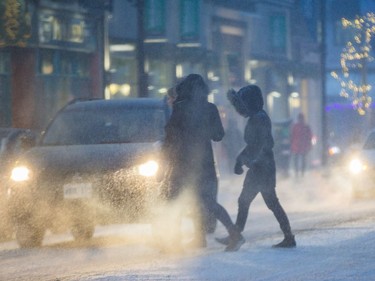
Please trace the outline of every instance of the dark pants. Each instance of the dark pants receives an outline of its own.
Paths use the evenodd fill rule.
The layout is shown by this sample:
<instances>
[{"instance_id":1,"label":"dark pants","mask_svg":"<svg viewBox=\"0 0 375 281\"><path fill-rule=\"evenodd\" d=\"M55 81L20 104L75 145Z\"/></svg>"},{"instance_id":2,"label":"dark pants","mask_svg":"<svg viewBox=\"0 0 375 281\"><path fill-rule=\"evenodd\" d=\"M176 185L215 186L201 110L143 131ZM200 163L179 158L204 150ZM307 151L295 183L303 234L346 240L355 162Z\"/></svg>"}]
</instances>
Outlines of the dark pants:
<instances>
[{"instance_id":1,"label":"dark pants","mask_svg":"<svg viewBox=\"0 0 375 281\"><path fill-rule=\"evenodd\" d=\"M209 214L213 214L217 220L219 220L225 227L229 233L231 233L235 231L235 227L228 213L224 207L217 202L216 197L212 195L212 191L208 190L201 190L200 193L199 197L201 201L201 209L202 207L201 213L204 213L205 209Z\"/></svg>"},{"instance_id":2,"label":"dark pants","mask_svg":"<svg viewBox=\"0 0 375 281\"><path fill-rule=\"evenodd\" d=\"M184 176L172 175L171 180L169 184L173 187L170 191L169 195L167 196L169 200L174 200L178 198L182 191L186 188L192 187L198 204L198 211L199 219L194 222L195 226L199 230L202 235L205 233L205 225L206 220L204 216L208 215L212 215L223 224L230 234L236 232L237 228L232 221L226 209L217 202L218 183L215 168L210 168L212 169L207 168L204 173L198 176L194 173L189 175L185 173Z\"/></svg>"},{"instance_id":3,"label":"dark pants","mask_svg":"<svg viewBox=\"0 0 375 281\"><path fill-rule=\"evenodd\" d=\"M306 165L306 154L304 153L297 153L293 155L294 167L296 177L300 175L303 176L305 171Z\"/></svg>"},{"instance_id":4,"label":"dark pants","mask_svg":"<svg viewBox=\"0 0 375 281\"><path fill-rule=\"evenodd\" d=\"M267 187L267 186L262 185L261 181L249 170L246 176L243 187L242 191L238 200L238 213L237 217L236 224L241 232L243 231L247 220L250 204L260 192L267 206L273 213L277 220L284 235L287 236L292 235L291 230L290 224L288 218L277 197L275 187L271 186Z\"/></svg>"}]
</instances>

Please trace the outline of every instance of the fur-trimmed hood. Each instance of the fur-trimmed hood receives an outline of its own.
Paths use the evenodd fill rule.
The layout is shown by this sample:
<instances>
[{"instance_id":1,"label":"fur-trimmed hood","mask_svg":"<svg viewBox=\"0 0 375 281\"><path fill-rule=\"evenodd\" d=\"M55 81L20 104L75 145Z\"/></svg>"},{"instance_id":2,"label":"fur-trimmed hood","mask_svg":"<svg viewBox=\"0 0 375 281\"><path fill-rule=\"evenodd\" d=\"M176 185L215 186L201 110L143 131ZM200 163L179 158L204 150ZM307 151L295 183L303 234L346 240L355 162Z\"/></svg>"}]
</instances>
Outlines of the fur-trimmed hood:
<instances>
[{"instance_id":1,"label":"fur-trimmed hood","mask_svg":"<svg viewBox=\"0 0 375 281\"><path fill-rule=\"evenodd\" d=\"M264 102L261 90L258 86L254 85L249 85L242 88L237 92L232 89L227 92L227 97L230 102L235 108L238 113L244 117L248 117L258 112L263 109Z\"/></svg>"}]
</instances>

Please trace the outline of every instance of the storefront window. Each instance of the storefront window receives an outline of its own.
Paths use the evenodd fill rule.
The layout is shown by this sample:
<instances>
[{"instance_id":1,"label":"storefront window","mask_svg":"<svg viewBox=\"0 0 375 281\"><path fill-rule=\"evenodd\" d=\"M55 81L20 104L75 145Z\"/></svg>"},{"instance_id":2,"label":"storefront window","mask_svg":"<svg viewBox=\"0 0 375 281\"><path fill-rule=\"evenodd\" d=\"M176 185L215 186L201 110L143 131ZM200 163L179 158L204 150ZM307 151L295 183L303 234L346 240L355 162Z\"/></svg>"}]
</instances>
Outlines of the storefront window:
<instances>
[{"instance_id":1,"label":"storefront window","mask_svg":"<svg viewBox=\"0 0 375 281\"><path fill-rule=\"evenodd\" d=\"M83 77L87 77L89 69L88 64L88 56L83 54L69 53L62 53L61 55L60 64L61 70L61 74L71 76Z\"/></svg>"},{"instance_id":2,"label":"storefront window","mask_svg":"<svg viewBox=\"0 0 375 281\"><path fill-rule=\"evenodd\" d=\"M205 67L200 63L196 63L184 61L176 65L176 77L180 79L192 73L196 73L201 75L204 77L206 76L205 71Z\"/></svg>"},{"instance_id":3,"label":"storefront window","mask_svg":"<svg viewBox=\"0 0 375 281\"><path fill-rule=\"evenodd\" d=\"M184 41L197 40L199 36L200 20L200 9L198 0L181 0L180 5L180 14L181 12L180 19L181 19L180 24L181 39Z\"/></svg>"},{"instance_id":4,"label":"storefront window","mask_svg":"<svg viewBox=\"0 0 375 281\"><path fill-rule=\"evenodd\" d=\"M167 91L167 89L173 85L172 76L174 69L174 65L168 61L156 60L150 60L149 65L148 79L148 83L149 95L153 97L161 97L165 95Z\"/></svg>"},{"instance_id":5,"label":"storefront window","mask_svg":"<svg viewBox=\"0 0 375 281\"><path fill-rule=\"evenodd\" d=\"M107 82L107 86L108 98L116 98L137 97L137 78L136 63L135 59L112 55L111 59L111 65L112 69L110 72L109 77Z\"/></svg>"},{"instance_id":6,"label":"storefront window","mask_svg":"<svg viewBox=\"0 0 375 281\"><path fill-rule=\"evenodd\" d=\"M284 53L286 52L287 40L287 33L286 20L285 16L280 14L281 15L275 15L271 17L271 41L272 51L274 51L278 53Z\"/></svg>"},{"instance_id":7,"label":"storefront window","mask_svg":"<svg viewBox=\"0 0 375 281\"><path fill-rule=\"evenodd\" d=\"M144 19L145 25L145 30L148 36L149 35L164 35L165 33L165 0L146 0L145 3L145 15Z\"/></svg>"},{"instance_id":8,"label":"storefront window","mask_svg":"<svg viewBox=\"0 0 375 281\"><path fill-rule=\"evenodd\" d=\"M89 55L85 54L69 52L57 51L48 50L44 50L40 52L39 61L39 73L45 75L61 74L62 75L77 77L88 77L89 73Z\"/></svg>"},{"instance_id":9,"label":"storefront window","mask_svg":"<svg viewBox=\"0 0 375 281\"><path fill-rule=\"evenodd\" d=\"M83 43L85 38L85 25L83 20L77 19L72 19L69 24L68 27L68 38L67 36L68 41L78 43Z\"/></svg>"},{"instance_id":10,"label":"storefront window","mask_svg":"<svg viewBox=\"0 0 375 281\"><path fill-rule=\"evenodd\" d=\"M39 72L42 74L46 75L50 75L54 73L54 52L52 51L44 51L46 52L41 52L40 59L40 64Z\"/></svg>"},{"instance_id":11,"label":"storefront window","mask_svg":"<svg viewBox=\"0 0 375 281\"><path fill-rule=\"evenodd\" d=\"M53 22L53 17L49 15L43 15L40 17L39 30L39 38L40 42L48 42L51 40L52 40L53 29L52 20Z\"/></svg>"},{"instance_id":12,"label":"storefront window","mask_svg":"<svg viewBox=\"0 0 375 281\"><path fill-rule=\"evenodd\" d=\"M89 20L84 18L65 15L57 15L50 11L42 11L39 16L39 42L44 46L62 47L66 49L73 48L88 51L94 51L96 47L96 37L93 36L95 28L94 20Z\"/></svg>"}]
</instances>

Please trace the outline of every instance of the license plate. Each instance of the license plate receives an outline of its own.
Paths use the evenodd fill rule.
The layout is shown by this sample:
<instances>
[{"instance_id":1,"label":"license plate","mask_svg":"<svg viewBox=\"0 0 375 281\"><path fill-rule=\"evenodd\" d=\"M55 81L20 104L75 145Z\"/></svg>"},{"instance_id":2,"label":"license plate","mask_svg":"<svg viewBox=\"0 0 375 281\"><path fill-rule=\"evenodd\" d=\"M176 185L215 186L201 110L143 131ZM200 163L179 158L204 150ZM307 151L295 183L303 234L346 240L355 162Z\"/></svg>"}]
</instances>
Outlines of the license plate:
<instances>
[{"instance_id":1,"label":"license plate","mask_svg":"<svg viewBox=\"0 0 375 281\"><path fill-rule=\"evenodd\" d=\"M74 199L87 198L91 198L92 196L92 184L90 183L70 183L64 185L64 198L67 199Z\"/></svg>"}]
</instances>

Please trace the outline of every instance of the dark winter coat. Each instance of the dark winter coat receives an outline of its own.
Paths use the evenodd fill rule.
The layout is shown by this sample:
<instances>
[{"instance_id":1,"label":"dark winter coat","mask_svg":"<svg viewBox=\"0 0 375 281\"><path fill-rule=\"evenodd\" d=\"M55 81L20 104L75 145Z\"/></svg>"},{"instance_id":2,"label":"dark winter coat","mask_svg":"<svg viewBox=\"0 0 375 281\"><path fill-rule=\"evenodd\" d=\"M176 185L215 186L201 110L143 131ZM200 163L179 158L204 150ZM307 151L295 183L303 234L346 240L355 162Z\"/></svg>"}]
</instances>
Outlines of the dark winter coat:
<instances>
[{"instance_id":1,"label":"dark winter coat","mask_svg":"<svg viewBox=\"0 0 375 281\"><path fill-rule=\"evenodd\" d=\"M246 146L237 157L237 162L236 166L246 165L249 169L246 178L246 183L260 190L272 188L276 187L276 170L273 150L274 144L271 121L268 115L263 109L264 102L260 88L254 85L250 85L240 89L237 93L233 90L228 91L228 98L239 114L248 118L248 120L245 128L244 139L246 143Z\"/></svg>"},{"instance_id":2,"label":"dark winter coat","mask_svg":"<svg viewBox=\"0 0 375 281\"><path fill-rule=\"evenodd\" d=\"M212 146L211 141L220 141L224 136L224 131L218 111L217 107L203 98L196 99L179 99L174 103L172 115L165 129L166 135L165 141L163 147L164 157L168 159L170 170L169 178L170 188L170 197L174 197L178 195L181 190L186 187L191 187L200 192L202 191L198 189L210 188L208 183L217 180Z\"/></svg>"},{"instance_id":3,"label":"dark winter coat","mask_svg":"<svg viewBox=\"0 0 375 281\"><path fill-rule=\"evenodd\" d=\"M270 119L264 110L261 110L249 117L245 128L244 139L247 145L237 157L237 161L244 165L246 165L249 169L248 173L252 174L253 184L256 184L260 189L271 188L275 187L276 183L275 176L276 171L273 151L274 141L272 135L271 123Z\"/></svg>"}]
</instances>

